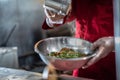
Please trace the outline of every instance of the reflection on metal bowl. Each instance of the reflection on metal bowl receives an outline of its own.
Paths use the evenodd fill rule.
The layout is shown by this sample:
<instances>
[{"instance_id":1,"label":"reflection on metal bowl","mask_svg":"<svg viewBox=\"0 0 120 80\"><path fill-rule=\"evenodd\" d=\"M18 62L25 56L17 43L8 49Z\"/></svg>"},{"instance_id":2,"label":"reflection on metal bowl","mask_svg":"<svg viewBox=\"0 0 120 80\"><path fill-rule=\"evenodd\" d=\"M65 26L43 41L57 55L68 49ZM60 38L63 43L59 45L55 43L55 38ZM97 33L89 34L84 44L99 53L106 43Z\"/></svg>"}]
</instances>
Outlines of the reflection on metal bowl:
<instances>
[{"instance_id":1,"label":"reflection on metal bowl","mask_svg":"<svg viewBox=\"0 0 120 80\"><path fill-rule=\"evenodd\" d=\"M75 69L80 68L89 60L87 59L93 58L91 57L95 56L94 52L91 51L90 48L92 44L92 43L89 42L85 40L71 37L50 37L52 38L47 38L39 41L36 43L34 49L35 49L35 53L36 51L40 56L44 63L45 62L48 66L48 64L52 64L56 69L61 70L71 70ZM73 49L80 52L85 54L89 54L88 56L76 58L71 58L67 59L59 58L48 56L48 54L50 54L52 52L57 52L61 50L63 47L64 49L64 47Z\"/></svg>"}]
</instances>

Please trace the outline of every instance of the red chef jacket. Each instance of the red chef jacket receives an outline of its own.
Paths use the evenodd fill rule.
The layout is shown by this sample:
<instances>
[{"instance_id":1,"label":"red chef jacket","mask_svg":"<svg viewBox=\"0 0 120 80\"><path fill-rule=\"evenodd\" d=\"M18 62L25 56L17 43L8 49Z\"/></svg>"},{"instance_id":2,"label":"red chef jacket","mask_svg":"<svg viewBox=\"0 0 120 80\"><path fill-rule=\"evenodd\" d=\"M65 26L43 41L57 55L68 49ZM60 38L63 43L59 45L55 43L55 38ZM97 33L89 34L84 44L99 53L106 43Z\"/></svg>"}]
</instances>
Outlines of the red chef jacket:
<instances>
[{"instance_id":1,"label":"red chef jacket","mask_svg":"<svg viewBox=\"0 0 120 80\"><path fill-rule=\"evenodd\" d=\"M112 0L72 0L72 11L70 17L67 19L68 21L73 18L76 19L76 30L75 37L80 38L82 38L91 42L93 42L102 37L112 36L114 35L113 28L114 30L113 23L113 4ZM98 62L91 66L86 69L77 69L73 71L73 76L78 76L83 77L90 78L98 80L116 80L115 60L115 53L110 53L108 56L98 61ZM42 27L45 29L46 29L50 28L44 23Z\"/></svg>"}]
</instances>

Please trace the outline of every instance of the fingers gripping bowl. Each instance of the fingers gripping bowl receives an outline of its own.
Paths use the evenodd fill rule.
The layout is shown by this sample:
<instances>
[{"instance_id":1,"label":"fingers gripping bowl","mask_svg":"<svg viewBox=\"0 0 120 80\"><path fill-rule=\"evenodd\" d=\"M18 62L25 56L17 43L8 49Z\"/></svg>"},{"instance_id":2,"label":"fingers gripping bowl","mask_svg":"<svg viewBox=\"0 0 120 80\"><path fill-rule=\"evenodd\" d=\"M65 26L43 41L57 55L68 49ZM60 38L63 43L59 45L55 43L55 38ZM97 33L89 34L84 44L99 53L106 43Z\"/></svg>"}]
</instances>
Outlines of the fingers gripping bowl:
<instances>
[{"instance_id":1,"label":"fingers gripping bowl","mask_svg":"<svg viewBox=\"0 0 120 80\"><path fill-rule=\"evenodd\" d=\"M53 37L51 38L47 38L39 41L35 44L34 49L36 53L38 53L43 61L44 62L48 65L48 64L52 64L56 69L61 70L72 70L74 69L81 68L88 60L94 56L95 56L95 53L91 51L90 50L90 46L93 44L85 40L71 37ZM52 56L50 56L48 55L53 53L51 52L58 52L63 48L67 48L72 49L77 52L79 52L86 55L86 56L77 57L69 58L63 58Z\"/></svg>"}]
</instances>

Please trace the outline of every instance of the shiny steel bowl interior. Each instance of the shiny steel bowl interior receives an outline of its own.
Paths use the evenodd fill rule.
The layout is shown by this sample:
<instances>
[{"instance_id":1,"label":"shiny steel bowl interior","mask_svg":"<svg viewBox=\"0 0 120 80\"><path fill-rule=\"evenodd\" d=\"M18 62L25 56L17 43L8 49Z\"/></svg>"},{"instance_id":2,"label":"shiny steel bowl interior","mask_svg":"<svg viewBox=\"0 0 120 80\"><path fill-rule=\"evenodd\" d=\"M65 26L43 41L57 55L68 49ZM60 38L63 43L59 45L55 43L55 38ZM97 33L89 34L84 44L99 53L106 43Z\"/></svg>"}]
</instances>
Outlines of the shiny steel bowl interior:
<instances>
[{"instance_id":1,"label":"shiny steel bowl interior","mask_svg":"<svg viewBox=\"0 0 120 80\"><path fill-rule=\"evenodd\" d=\"M48 64L52 64L56 69L61 70L71 70L79 68L81 68L88 60L89 59L95 55L91 50L90 52L90 46L93 44L85 40L72 37L50 37L52 38L47 38L39 41L35 44L34 48L35 52L39 54L41 59L43 60L43 62L47 64L48 66ZM61 49L65 47L70 48L71 48L75 50L86 54L90 54L89 56L77 58L64 59L52 57L51 57L47 55L54 51L58 51L57 52L61 50Z\"/></svg>"}]
</instances>

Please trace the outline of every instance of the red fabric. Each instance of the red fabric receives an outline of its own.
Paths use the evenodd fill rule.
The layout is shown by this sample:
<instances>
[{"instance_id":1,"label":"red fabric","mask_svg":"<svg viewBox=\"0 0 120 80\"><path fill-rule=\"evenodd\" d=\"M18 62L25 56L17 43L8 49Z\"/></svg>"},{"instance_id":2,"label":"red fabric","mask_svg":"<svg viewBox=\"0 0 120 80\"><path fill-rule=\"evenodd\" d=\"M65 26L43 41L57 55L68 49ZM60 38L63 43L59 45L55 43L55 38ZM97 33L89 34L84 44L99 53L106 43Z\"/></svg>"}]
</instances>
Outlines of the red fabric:
<instances>
[{"instance_id":1,"label":"red fabric","mask_svg":"<svg viewBox=\"0 0 120 80\"><path fill-rule=\"evenodd\" d=\"M113 22L113 9L112 0L73 0L72 8L73 7L71 14L76 20L76 30L75 37L80 38L82 38L91 42L93 42L102 37L111 36L115 35L114 34ZM95 64L86 69L77 69L73 71L73 76L79 76L89 78L91 78L99 80L116 80L115 62L115 53L110 53L108 56L103 59L102 59Z\"/></svg>"},{"instance_id":2,"label":"red fabric","mask_svg":"<svg viewBox=\"0 0 120 80\"><path fill-rule=\"evenodd\" d=\"M112 0L86 0L74 0L73 3L73 8L77 9L75 11L74 9L76 20L76 33L75 37L80 38L82 38L89 41L93 42L102 37L109 36L113 36L114 32L113 27L113 15ZM73 75L75 76L79 76L84 77L91 78L99 80L116 80L115 63L115 53L110 53L109 55L95 64L86 69L78 69L73 71Z\"/></svg>"}]
</instances>

